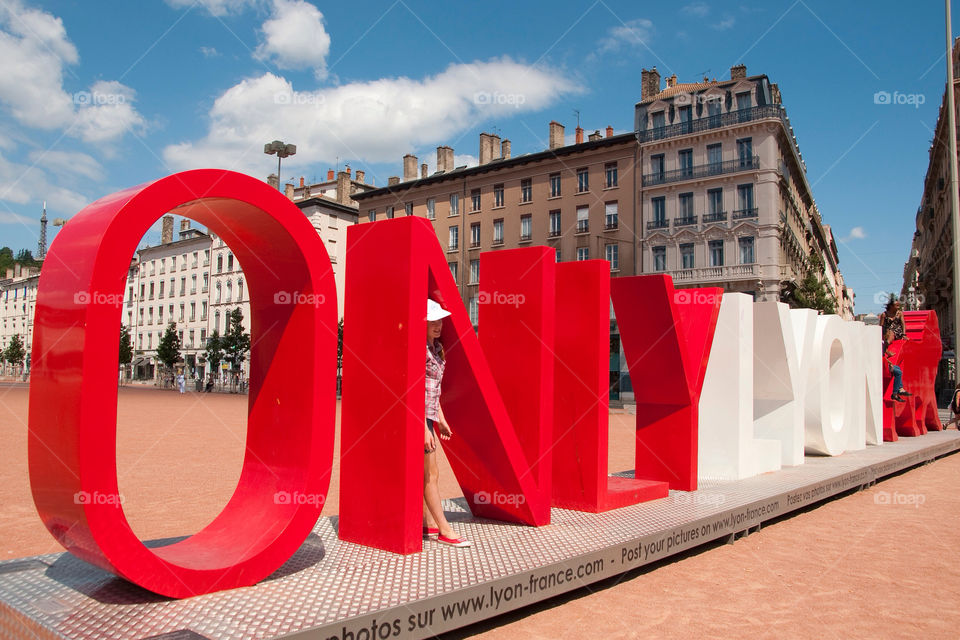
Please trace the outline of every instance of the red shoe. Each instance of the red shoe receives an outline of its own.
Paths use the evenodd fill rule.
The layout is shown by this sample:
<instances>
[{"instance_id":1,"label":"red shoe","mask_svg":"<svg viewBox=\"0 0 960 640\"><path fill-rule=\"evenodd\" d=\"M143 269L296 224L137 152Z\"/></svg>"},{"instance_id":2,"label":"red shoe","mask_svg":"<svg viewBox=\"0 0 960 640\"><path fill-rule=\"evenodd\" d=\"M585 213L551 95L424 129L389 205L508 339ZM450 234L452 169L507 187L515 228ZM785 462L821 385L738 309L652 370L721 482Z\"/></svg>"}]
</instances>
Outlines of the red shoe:
<instances>
[{"instance_id":1,"label":"red shoe","mask_svg":"<svg viewBox=\"0 0 960 640\"><path fill-rule=\"evenodd\" d=\"M439 533L437 539L438 542L450 545L456 547L464 548L472 546L472 542L465 540L461 538L453 538L447 537Z\"/></svg>"},{"instance_id":2,"label":"red shoe","mask_svg":"<svg viewBox=\"0 0 960 640\"><path fill-rule=\"evenodd\" d=\"M423 527L423 536L430 538L436 538L439 534L439 529L431 527Z\"/></svg>"}]
</instances>

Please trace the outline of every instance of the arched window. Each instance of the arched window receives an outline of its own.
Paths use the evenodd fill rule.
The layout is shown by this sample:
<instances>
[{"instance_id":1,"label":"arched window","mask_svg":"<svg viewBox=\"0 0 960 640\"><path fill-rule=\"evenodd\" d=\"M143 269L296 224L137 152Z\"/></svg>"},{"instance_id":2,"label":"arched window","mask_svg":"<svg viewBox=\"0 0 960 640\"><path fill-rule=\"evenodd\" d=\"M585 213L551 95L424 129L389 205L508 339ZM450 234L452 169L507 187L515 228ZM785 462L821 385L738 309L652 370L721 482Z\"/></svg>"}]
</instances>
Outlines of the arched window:
<instances>
[{"instance_id":1,"label":"arched window","mask_svg":"<svg viewBox=\"0 0 960 640\"><path fill-rule=\"evenodd\" d=\"M226 284L226 302L232 302L232 295L233 285L232 281L228 280Z\"/></svg>"},{"instance_id":2,"label":"arched window","mask_svg":"<svg viewBox=\"0 0 960 640\"><path fill-rule=\"evenodd\" d=\"M238 279L237 286L237 298L238 302L243 300L243 278Z\"/></svg>"},{"instance_id":3,"label":"arched window","mask_svg":"<svg viewBox=\"0 0 960 640\"><path fill-rule=\"evenodd\" d=\"M216 291L215 300L216 304L221 302L221 297L222 289L221 284L219 281L216 285Z\"/></svg>"}]
</instances>

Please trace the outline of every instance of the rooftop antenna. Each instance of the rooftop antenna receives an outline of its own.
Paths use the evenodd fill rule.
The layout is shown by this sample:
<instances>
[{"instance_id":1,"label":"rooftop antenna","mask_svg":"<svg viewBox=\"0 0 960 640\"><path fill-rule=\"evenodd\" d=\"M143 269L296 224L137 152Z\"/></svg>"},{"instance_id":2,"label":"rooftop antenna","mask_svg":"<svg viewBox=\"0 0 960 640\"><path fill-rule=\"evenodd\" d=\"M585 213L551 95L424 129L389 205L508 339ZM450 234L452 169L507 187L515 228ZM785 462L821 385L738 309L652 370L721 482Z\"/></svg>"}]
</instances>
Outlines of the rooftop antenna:
<instances>
[{"instance_id":1,"label":"rooftop antenna","mask_svg":"<svg viewBox=\"0 0 960 640\"><path fill-rule=\"evenodd\" d=\"M709 67L708 69L698 74L706 80L708 77L711 70Z\"/></svg>"},{"instance_id":2,"label":"rooftop antenna","mask_svg":"<svg viewBox=\"0 0 960 640\"><path fill-rule=\"evenodd\" d=\"M580 111L574 108L573 112L576 116L577 120L577 126L579 129L580 125Z\"/></svg>"},{"instance_id":3,"label":"rooftop antenna","mask_svg":"<svg viewBox=\"0 0 960 640\"><path fill-rule=\"evenodd\" d=\"M47 246L46 234L47 226L46 203L44 200L42 214L40 221L41 222L40 237L38 243L38 252L37 259L44 260Z\"/></svg>"}]
</instances>

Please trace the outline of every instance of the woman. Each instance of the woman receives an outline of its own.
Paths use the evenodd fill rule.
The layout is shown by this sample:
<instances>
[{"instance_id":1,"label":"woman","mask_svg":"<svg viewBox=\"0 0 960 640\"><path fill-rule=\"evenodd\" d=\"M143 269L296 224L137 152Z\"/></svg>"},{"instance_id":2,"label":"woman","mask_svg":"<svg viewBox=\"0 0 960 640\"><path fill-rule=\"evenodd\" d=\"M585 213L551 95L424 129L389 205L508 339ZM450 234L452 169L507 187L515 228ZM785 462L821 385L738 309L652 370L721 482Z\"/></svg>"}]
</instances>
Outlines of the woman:
<instances>
[{"instance_id":1,"label":"woman","mask_svg":"<svg viewBox=\"0 0 960 640\"><path fill-rule=\"evenodd\" d=\"M448 440L452 437L452 432L444 417L440 404L440 387L445 366L444 353L440 338L442 330L442 319L451 314L432 299L428 299L427 304L426 384L424 460L424 534L430 537L437 536L436 541L458 547L469 547L472 543L458 537L446 519L442 507L438 483L437 446L435 426L441 439Z\"/></svg>"},{"instance_id":2,"label":"woman","mask_svg":"<svg viewBox=\"0 0 960 640\"><path fill-rule=\"evenodd\" d=\"M883 347L883 359L887 366L889 372L893 378L893 389L891 393L891 399L896 402L906 402L901 396L912 396L912 393L903 388L902 383L902 371L900 367L892 362L893 355L889 349L890 345L894 340L895 333L893 329L889 329L884 332Z\"/></svg>"},{"instance_id":3,"label":"woman","mask_svg":"<svg viewBox=\"0 0 960 640\"><path fill-rule=\"evenodd\" d=\"M884 312L880 314L878 319L884 336L886 336L888 331L893 331L895 340L904 339L905 333L904 318L900 302L895 299L890 299L887 304Z\"/></svg>"},{"instance_id":4,"label":"woman","mask_svg":"<svg viewBox=\"0 0 960 640\"><path fill-rule=\"evenodd\" d=\"M955 389L950 406L953 416L949 422L943 427L946 429L953 424L957 424L958 431L960 428L960 384Z\"/></svg>"}]
</instances>

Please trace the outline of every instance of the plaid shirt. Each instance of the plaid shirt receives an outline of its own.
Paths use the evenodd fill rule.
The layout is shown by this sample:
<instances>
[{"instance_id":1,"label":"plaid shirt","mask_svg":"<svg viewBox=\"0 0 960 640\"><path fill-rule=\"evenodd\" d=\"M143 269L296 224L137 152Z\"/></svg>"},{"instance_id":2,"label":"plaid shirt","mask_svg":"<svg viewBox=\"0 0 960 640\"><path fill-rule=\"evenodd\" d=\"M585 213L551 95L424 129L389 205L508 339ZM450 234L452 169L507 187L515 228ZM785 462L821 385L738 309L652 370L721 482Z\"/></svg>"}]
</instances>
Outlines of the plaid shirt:
<instances>
[{"instance_id":1,"label":"plaid shirt","mask_svg":"<svg viewBox=\"0 0 960 640\"><path fill-rule=\"evenodd\" d=\"M436 355L428 343L426 351L426 363L425 382L426 394L425 417L435 421L439 420L440 394L441 382L445 366L445 362Z\"/></svg>"}]
</instances>

